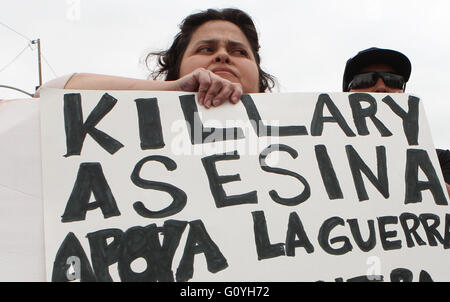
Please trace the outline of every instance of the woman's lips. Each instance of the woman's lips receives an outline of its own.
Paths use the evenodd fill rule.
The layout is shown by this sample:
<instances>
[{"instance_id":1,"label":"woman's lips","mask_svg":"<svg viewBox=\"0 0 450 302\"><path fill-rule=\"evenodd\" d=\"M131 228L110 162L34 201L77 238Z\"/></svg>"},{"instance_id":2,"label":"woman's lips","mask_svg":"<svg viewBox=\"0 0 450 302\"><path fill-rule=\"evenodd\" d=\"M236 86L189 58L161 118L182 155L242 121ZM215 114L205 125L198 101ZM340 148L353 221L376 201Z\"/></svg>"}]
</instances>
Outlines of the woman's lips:
<instances>
[{"instance_id":1,"label":"woman's lips","mask_svg":"<svg viewBox=\"0 0 450 302\"><path fill-rule=\"evenodd\" d=\"M219 75L220 74L230 74L235 77L237 77L235 73L232 69L224 67L216 67L211 70L212 72Z\"/></svg>"}]
</instances>

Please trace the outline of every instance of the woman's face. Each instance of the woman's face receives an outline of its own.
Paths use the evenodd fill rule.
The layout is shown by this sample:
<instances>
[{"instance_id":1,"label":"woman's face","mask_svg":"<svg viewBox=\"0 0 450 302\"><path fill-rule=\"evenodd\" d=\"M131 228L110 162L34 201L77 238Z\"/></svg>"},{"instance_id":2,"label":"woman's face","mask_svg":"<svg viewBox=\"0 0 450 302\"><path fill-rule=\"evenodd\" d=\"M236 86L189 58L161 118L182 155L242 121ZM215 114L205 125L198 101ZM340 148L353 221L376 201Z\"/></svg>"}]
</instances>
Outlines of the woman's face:
<instances>
[{"instance_id":1,"label":"woman's face","mask_svg":"<svg viewBox=\"0 0 450 302\"><path fill-rule=\"evenodd\" d=\"M259 74L257 65L250 44L245 36L238 26L228 21L215 20L206 22L197 28L194 32L183 56L180 67L180 78L190 73L198 68L204 68L234 83L241 83L244 93L255 93L259 92Z\"/></svg>"}]
</instances>

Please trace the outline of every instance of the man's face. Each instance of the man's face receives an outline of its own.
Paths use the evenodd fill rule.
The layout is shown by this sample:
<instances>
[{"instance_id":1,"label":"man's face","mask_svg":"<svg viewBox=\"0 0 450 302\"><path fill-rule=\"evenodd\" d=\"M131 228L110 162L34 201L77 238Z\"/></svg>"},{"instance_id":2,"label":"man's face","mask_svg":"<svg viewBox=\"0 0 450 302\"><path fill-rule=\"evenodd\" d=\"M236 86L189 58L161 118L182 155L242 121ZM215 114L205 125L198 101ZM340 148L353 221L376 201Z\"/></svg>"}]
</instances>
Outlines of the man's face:
<instances>
[{"instance_id":1,"label":"man's face","mask_svg":"<svg viewBox=\"0 0 450 302\"><path fill-rule=\"evenodd\" d=\"M390 87L384 83L383 79L380 76L373 86L362 88L350 89L350 92L375 92L396 93L402 93L403 89L392 87ZM359 73L370 72L388 72L396 74L395 70L391 67L389 65L383 64L372 64L365 67L359 71Z\"/></svg>"}]
</instances>

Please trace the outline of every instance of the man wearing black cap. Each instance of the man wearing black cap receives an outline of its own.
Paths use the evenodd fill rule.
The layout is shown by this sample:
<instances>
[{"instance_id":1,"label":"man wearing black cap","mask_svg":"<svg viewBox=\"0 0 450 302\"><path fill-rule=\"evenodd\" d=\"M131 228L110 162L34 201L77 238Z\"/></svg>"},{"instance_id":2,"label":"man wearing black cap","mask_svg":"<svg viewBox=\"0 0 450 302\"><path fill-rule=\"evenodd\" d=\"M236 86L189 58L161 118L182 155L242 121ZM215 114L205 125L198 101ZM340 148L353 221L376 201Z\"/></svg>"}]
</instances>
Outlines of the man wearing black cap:
<instances>
[{"instance_id":1,"label":"man wearing black cap","mask_svg":"<svg viewBox=\"0 0 450 302\"><path fill-rule=\"evenodd\" d=\"M372 47L361 51L355 56L349 59L346 64L343 79L343 92L373 92L396 93L401 93L405 91L406 83L409 80L411 72L411 64L408 58L403 54L397 51ZM445 180L448 193L450 197L450 151L446 150L436 149L439 161Z\"/></svg>"},{"instance_id":2,"label":"man wearing black cap","mask_svg":"<svg viewBox=\"0 0 450 302\"><path fill-rule=\"evenodd\" d=\"M356 56L348 60L345 68L343 82L343 92L386 92L391 93L400 92L404 92L406 82L408 81L411 73L411 64L408 58L401 53L393 50L376 48L373 47L359 52Z\"/></svg>"}]
</instances>

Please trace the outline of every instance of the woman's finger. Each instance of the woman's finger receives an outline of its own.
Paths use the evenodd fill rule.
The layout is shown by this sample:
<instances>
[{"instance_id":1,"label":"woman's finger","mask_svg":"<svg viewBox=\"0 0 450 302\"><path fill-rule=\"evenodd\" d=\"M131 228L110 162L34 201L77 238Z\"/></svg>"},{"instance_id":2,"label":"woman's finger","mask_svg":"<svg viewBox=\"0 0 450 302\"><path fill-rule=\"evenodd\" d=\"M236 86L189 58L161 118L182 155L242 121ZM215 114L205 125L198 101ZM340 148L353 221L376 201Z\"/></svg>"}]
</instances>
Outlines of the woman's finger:
<instances>
[{"instance_id":1,"label":"woman's finger","mask_svg":"<svg viewBox=\"0 0 450 302\"><path fill-rule=\"evenodd\" d=\"M230 97L230 101L234 104L238 103L243 93L242 86L241 84L237 83L233 83L233 89L232 93Z\"/></svg>"},{"instance_id":2,"label":"woman's finger","mask_svg":"<svg viewBox=\"0 0 450 302\"><path fill-rule=\"evenodd\" d=\"M204 101L204 105L206 108L210 108L212 104L212 102L222 89L225 80L211 73L211 84L205 96Z\"/></svg>"},{"instance_id":3,"label":"woman's finger","mask_svg":"<svg viewBox=\"0 0 450 302\"><path fill-rule=\"evenodd\" d=\"M205 96L209 89L212 81L210 76L210 72L206 71L206 70L202 68L197 70L196 69L195 76L198 82L198 92L197 96L198 98L198 102L204 106L204 102Z\"/></svg>"},{"instance_id":4,"label":"woman's finger","mask_svg":"<svg viewBox=\"0 0 450 302\"><path fill-rule=\"evenodd\" d=\"M223 82L223 86L218 95L214 98L212 102L213 106L218 106L229 100L231 96L234 91L234 87L232 83Z\"/></svg>"},{"instance_id":5,"label":"woman's finger","mask_svg":"<svg viewBox=\"0 0 450 302\"><path fill-rule=\"evenodd\" d=\"M198 103L203 105L207 108L220 105L227 101L234 103L238 103L243 92L242 91L242 85L238 83L233 83L203 68L198 68L193 72L178 80L179 89L183 91L196 91Z\"/></svg>"}]
</instances>

